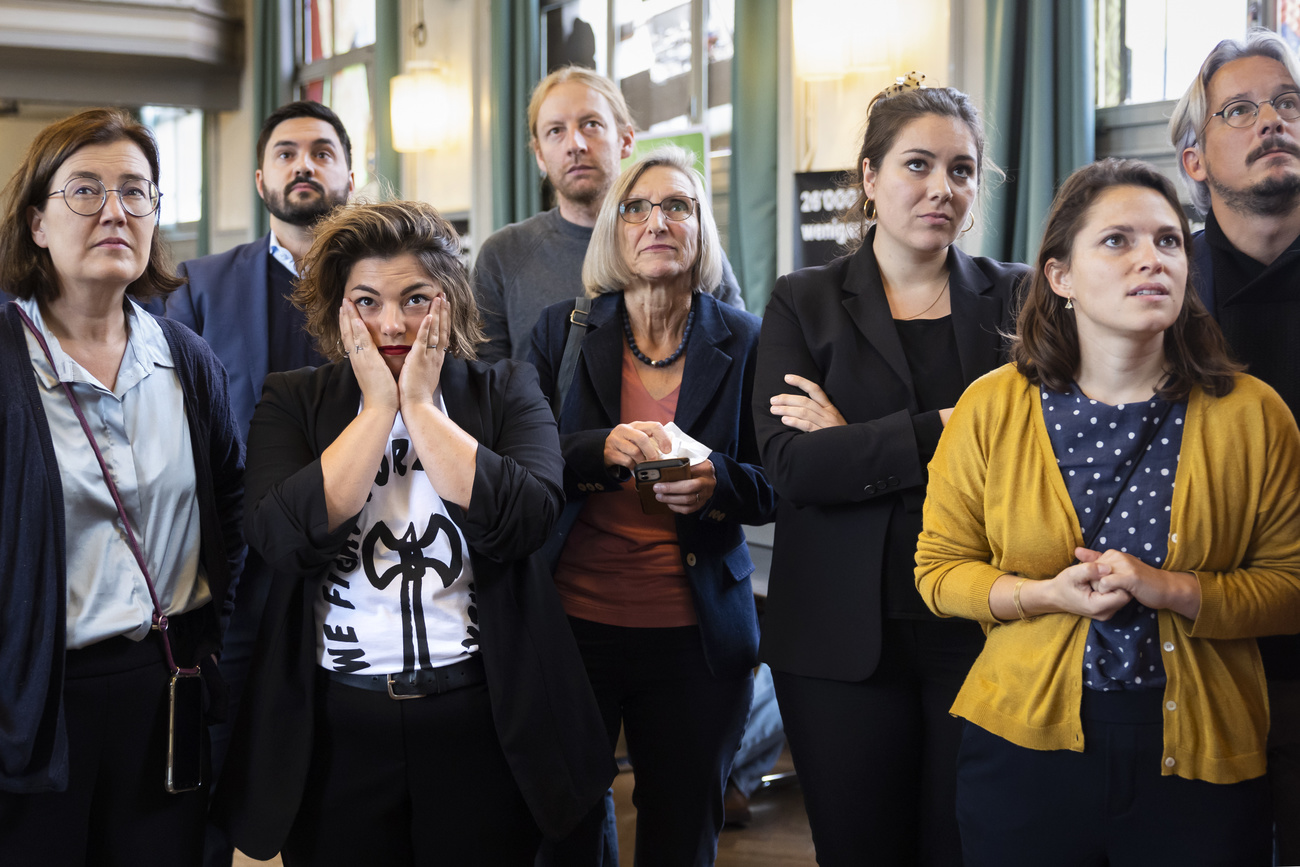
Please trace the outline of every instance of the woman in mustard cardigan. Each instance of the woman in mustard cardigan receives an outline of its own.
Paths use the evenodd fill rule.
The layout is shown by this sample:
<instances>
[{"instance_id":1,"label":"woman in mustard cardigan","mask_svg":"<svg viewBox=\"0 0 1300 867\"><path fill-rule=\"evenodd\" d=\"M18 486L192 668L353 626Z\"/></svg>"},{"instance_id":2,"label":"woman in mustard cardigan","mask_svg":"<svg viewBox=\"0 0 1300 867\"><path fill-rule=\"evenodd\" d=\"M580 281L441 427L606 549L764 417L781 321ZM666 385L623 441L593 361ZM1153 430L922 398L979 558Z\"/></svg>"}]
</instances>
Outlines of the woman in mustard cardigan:
<instances>
[{"instance_id":1,"label":"woman in mustard cardigan","mask_svg":"<svg viewBox=\"0 0 1300 867\"><path fill-rule=\"evenodd\" d=\"M951 711L967 721L959 759L957 807L966 865L1270 864L1270 832L1264 780L1268 710L1256 636L1300 630L1300 434L1284 403L1267 385L1240 372L1188 281L1188 226L1171 183L1144 162L1107 160L1079 170L1064 184L1054 204L1013 349L1014 362L976 381L958 403L933 460L917 554L917 586L935 613L981 621L987 640Z\"/></svg>"}]
</instances>

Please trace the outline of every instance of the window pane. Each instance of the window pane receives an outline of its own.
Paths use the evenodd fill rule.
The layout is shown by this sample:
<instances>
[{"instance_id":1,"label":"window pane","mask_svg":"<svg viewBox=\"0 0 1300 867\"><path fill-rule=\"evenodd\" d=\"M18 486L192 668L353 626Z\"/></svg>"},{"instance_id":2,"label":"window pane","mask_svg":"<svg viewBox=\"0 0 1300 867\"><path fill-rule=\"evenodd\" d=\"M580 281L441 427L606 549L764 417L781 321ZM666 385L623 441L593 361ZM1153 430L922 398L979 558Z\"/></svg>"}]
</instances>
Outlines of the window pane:
<instances>
[{"instance_id":1,"label":"window pane","mask_svg":"<svg viewBox=\"0 0 1300 867\"><path fill-rule=\"evenodd\" d=\"M301 88L300 99L308 100L327 104L327 96L325 92L325 80L318 79L304 83Z\"/></svg>"},{"instance_id":2,"label":"window pane","mask_svg":"<svg viewBox=\"0 0 1300 867\"><path fill-rule=\"evenodd\" d=\"M164 226L201 220L202 198L202 110L155 106L146 106L141 109L140 115L142 122L153 130L159 148L160 168L159 187L163 197L160 209L160 221Z\"/></svg>"},{"instance_id":3,"label":"window pane","mask_svg":"<svg viewBox=\"0 0 1300 867\"><path fill-rule=\"evenodd\" d=\"M334 53L332 20L333 14L333 0L307 0L304 25L308 35L306 42L304 62L309 63L319 59L332 57Z\"/></svg>"},{"instance_id":4,"label":"window pane","mask_svg":"<svg viewBox=\"0 0 1300 867\"><path fill-rule=\"evenodd\" d=\"M690 121L692 36L691 31L691 5L689 0L615 0L615 69L618 82L640 127L652 133L687 127Z\"/></svg>"},{"instance_id":5,"label":"window pane","mask_svg":"<svg viewBox=\"0 0 1300 867\"><path fill-rule=\"evenodd\" d=\"M546 74L567 64L575 64L596 70L600 74L606 74L608 33L606 0L567 0L544 7L542 14L542 28L543 65Z\"/></svg>"},{"instance_id":6,"label":"window pane","mask_svg":"<svg viewBox=\"0 0 1300 867\"><path fill-rule=\"evenodd\" d=\"M376 17L375 0L333 0L334 12L334 46L336 55L347 51L374 44L376 40Z\"/></svg>"},{"instance_id":7,"label":"window pane","mask_svg":"<svg viewBox=\"0 0 1300 867\"><path fill-rule=\"evenodd\" d=\"M1127 103L1147 103L1179 98L1194 78L1208 53L1223 38L1244 38L1248 21L1247 0L1101 0L1097 7L1096 53L1098 107L1104 107Z\"/></svg>"},{"instance_id":8,"label":"window pane","mask_svg":"<svg viewBox=\"0 0 1300 867\"><path fill-rule=\"evenodd\" d=\"M356 187L360 188L366 185L372 177L375 158L375 133L367 69L363 63L346 67L332 76L328 104L340 118L352 141L353 148L352 163Z\"/></svg>"}]
</instances>

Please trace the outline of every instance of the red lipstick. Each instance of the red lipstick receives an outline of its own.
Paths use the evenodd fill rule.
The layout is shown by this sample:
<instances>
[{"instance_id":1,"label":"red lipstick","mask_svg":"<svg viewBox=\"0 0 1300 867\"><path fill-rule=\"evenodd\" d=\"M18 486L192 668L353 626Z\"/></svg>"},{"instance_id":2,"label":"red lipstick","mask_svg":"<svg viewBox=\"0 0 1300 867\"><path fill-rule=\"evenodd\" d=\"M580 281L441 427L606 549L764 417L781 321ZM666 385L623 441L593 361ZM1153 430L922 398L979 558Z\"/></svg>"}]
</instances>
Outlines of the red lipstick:
<instances>
[{"instance_id":1,"label":"red lipstick","mask_svg":"<svg viewBox=\"0 0 1300 867\"><path fill-rule=\"evenodd\" d=\"M411 347L408 345L381 345L378 350L384 355L389 356L401 356L409 353Z\"/></svg>"}]
</instances>

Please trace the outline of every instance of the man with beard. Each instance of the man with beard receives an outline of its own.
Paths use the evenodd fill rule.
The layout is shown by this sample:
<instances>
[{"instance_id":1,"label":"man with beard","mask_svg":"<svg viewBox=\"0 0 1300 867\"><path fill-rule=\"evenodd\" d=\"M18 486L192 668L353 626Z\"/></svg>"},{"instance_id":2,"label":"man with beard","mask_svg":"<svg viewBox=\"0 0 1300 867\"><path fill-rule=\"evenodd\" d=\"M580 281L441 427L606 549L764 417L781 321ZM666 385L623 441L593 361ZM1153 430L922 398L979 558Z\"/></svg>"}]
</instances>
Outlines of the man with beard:
<instances>
[{"instance_id":1,"label":"man with beard","mask_svg":"<svg viewBox=\"0 0 1300 867\"><path fill-rule=\"evenodd\" d=\"M588 243L604 198L620 173L620 161L632 154L635 133L631 115L620 89L609 79L583 67L567 66L551 73L534 88L528 108L530 141L539 169L554 187L558 206L501 229L484 240L476 260L473 280L488 342L479 348L479 358L491 362L504 358L527 359L532 329L544 307L582 294L581 270ZM743 307L737 280L724 254L722 283L712 291L721 301Z\"/></svg>"},{"instance_id":2,"label":"man with beard","mask_svg":"<svg viewBox=\"0 0 1300 867\"><path fill-rule=\"evenodd\" d=\"M1193 283L1221 326L1236 357L1248 365L1249 372L1275 387L1295 415L1300 415L1300 356L1294 346L1300 331L1300 137L1300 65L1282 38L1267 30L1252 30L1245 41L1226 40L1216 45L1175 110L1168 130L1181 159L1180 168L1196 208L1206 217L1205 230L1192 237ZM1268 682L1271 724L1267 757L1277 846L1281 864L1300 864L1300 636L1260 638L1259 643ZM1300 488L1300 478L1289 483Z\"/></svg>"},{"instance_id":3,"label":"man with beard","mask_svg":"<svg viewBox=\"0 0 1300 867\"><path fill-rule=\"evenodd\" d=\"M263 124L257 145L256 188L270 215L270 234L231 250L181 263L177 273L189 282L165 299L166 315L186 325L205 338L228 372L230 403L245 438L267 373L324 364L303 327L305 317L287 300L313 238L315 223L335 207L345 203L353 190L350 139L340 119L328 108L316 102L296 101L278 108ZM230 690L229 721L210 728L213 781L217 780L228 747L232 723L247 675L272 570L251 551L239 582L236 606L226 633L220 668ZM209 867L230 867L234 848L219 828L209 825L205 863Z\"/></svg>"}]
</instances>

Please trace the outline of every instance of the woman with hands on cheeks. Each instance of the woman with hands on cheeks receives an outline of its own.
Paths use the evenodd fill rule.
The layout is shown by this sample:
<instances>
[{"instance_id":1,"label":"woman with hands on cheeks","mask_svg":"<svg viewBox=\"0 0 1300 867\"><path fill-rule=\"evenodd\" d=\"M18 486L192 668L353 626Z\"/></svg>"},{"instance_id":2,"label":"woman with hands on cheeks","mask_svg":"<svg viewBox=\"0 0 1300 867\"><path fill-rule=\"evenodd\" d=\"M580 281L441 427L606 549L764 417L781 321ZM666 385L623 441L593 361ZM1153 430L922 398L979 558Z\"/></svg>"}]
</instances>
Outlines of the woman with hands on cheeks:
<instances>
[{"instance_id":1,"label":"woman with hands on cheeks","mask_svg":"<svg viewBox=\"0 0 1300 867\"><path fill-rule=\"evenodd\" d=\"M429 206L411 201L338 208L320 224L294 298L329 365L269 376L250 428L247 529L252 543L276 572L216 812L241 850L264 859L281 850L286 865L531 864L543 835L562 836L600 799L616 768L597 744L604 729L553 586L537 554L560 510L562 461L554 422L530 366L506 360L490 367L473 359L482 331L454 229Z\"/></svg>"},{"instance_id":2,"label":"woman with hands on cheeks","mask_svg":"<svg viewBox=\"0 0 1300 867\"><path fill-rule=\"evenodd\" d=\"M955 762L961 725L946 713L983 640L972 624L941 621L926 610L915 591L912 572L928 463L956 400L968 384L1004 360L1004 334L1012 324L1014 292L1027 268L963 254L954 243L973 222L977 190L989 170L978 112L965 94L950 88L925 88L912 76L873 99L857 165L864 236L853 254L779 278L763 319L754 402L755 421L764 463L780 496L761 656L771 667L786 733L799 774L819 864L858 865L867 851L889 864L956 865L961 855L954 808Z\"/></svg>"},{"instance_id":3,"label":"woman with hands on cheeks","mask_svg":"<svg viewBox=\"0 0 1300 867\"><path fill-rule=\"evenodd\" d=\"M754 569L740 524L770 521L775 497L759 464L749 405L759 326L757 317L717 302L705 289L717 284L721 267L720 246L703 185L687 152L671 147L652 152L624 170L603 203L584 264L583 283L592 302L579 358L569 383L558 381L576 302L549 306L534 329L532 358L548 395L569 388L558 413L568 501L553 546L559 557L553 572L605 721L608 755L612 756L622 722L636 779L638 865L712 865L723 820L723 790L749 709L758 637L750 575ZM631 479L637 464L670 455L669 422L711 451L684 479L653 483L654 513L646 513ZM555 864L599 864L605 813L602 804L557 848Z\"/></svg>"},{"instance_id":4,"label":"woman with hands on cheeks","mask_svg":"<svg viewBox=\"0 0 1300 867\"><path fill-rule=\"evenodd\" d=\"M1223 339L1188 281L1188 223L1171 182L1144 162L1108 160L1080 169L1062 186L1053 205L1009 363L972 386L958 403L932 463L915 575L922 596L935 613L982 622L988 640L951 709L966 720L958 771L958 814L967 865L1116 864L1271 865L1265 751L1269 720L1263 672L1255 637L1300 630L1300 433L1280 397L1229 359Z\"/></svg>"}]
</instances>

